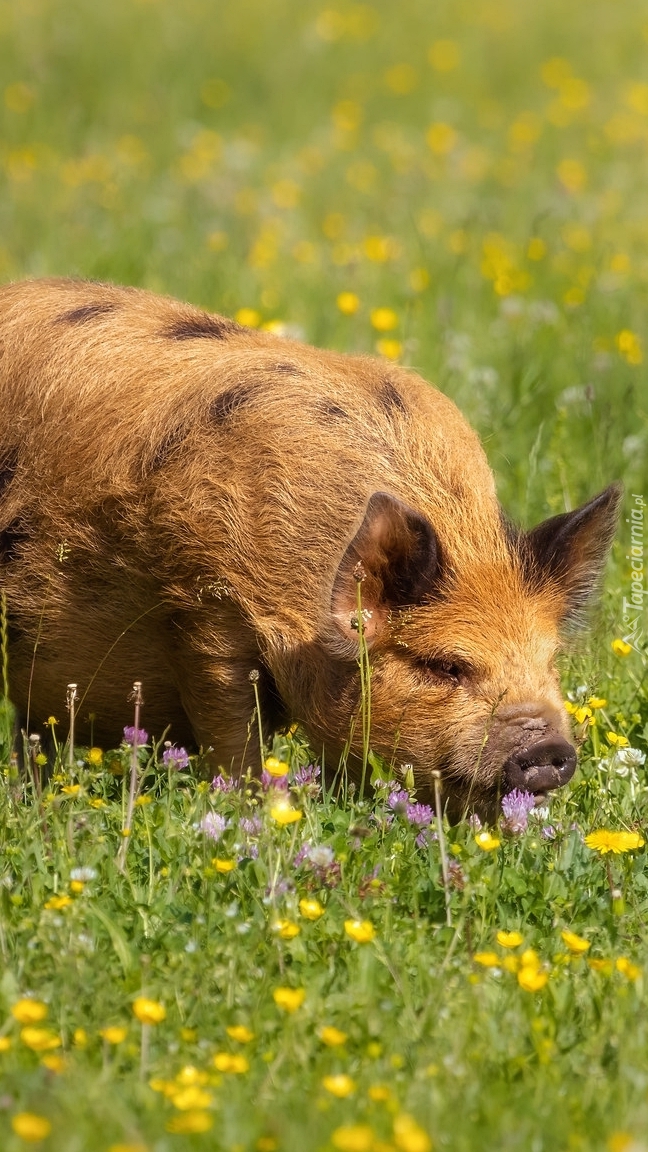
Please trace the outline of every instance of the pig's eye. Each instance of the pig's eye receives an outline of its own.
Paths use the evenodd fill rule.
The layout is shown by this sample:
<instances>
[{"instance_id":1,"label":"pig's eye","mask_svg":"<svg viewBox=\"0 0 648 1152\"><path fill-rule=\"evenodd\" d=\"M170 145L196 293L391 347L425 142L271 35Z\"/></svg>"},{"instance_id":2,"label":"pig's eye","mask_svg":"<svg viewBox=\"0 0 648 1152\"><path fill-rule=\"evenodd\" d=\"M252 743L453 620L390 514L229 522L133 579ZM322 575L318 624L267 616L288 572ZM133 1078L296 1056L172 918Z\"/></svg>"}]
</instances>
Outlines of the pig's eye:
<instances>
[{"instance_id":1,"label":"pig's eye","mask_svg":"<svg viewBox=\"0 0 648 1152\"><path fill-rule=\"evenodd\" d=\"M449 658L443 659L428 658L419 660L418 664L421 671L428 677L451 684L459 684L467 678L467 668L463 662Z\"/></svg>"}]
</instances>

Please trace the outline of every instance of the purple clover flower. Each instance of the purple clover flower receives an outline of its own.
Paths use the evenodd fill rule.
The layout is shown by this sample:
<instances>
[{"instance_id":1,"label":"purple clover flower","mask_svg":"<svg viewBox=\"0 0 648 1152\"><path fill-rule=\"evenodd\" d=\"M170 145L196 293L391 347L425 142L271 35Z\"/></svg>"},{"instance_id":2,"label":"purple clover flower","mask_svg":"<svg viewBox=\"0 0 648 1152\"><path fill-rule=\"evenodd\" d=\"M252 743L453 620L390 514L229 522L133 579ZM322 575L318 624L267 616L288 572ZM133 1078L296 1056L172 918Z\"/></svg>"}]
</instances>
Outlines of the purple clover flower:
<instances>
[{"instance_id":1,"label":"purple clover flower","mask_svg":"<svg viewBox=\"0 0 648 1152\"><path fill-rule=\"evenodd\" d=\"M123 742L132 746L136 743L138 747L146 745L148 742L149 736L146 730L142 729L137 729L133 726L126 726L123 730Z\"/></svg>"},{"instance_id":2,"label":"purple clover flower","mask_svg":"<svg viewBox=\"0 0 648 1152\"><path fill-rule=\"evenodd\" d=\"M468 823L471 831L475 833L479 832L482 828L482 822L479 816L474 812L469 818Z\"/></svg>"},{"instance_id":3,"label":"purple clover flower","mask_svg":"<svg viewBox=\"0 0 648 1152\"><path fill-rule=\"evenodd\" d=\"M387 801L388 806L394 811L405 813L410 801L410 797L408 791L401 789L391 791Z\"/></svg>"},{"instance_id":4,"label":"purple clover flower","mask_svg":"<svg viewBox=\"0 0 648 1152\"><path fill-rule=\"evenodd\" d=\"M240 827L247 836L257 836L260 832L262 828L262 819L256 815L250 818L244 817L240 819Z\"/></svg>"},{"instance_id":5,"label":"purple clover flower","mask_svg":"<svg viewBox=\"0 0 648 1152\"><path fill-rule=\"evenodd\" d=\"M419 803L411 803L407 805L406 814L409 823L421 828L425 828L430 825L434 816L434 812L431 806Z\"/></svg>"},{"instance_id":6,"label":"purple clover flower","mask_svg":"<svg viewBox=\"0 0 648 1152\"><path fill-rule=\"evenodd\" d=\"M293 782L296 785L307 785L316 783L320 775L320 768L314 764L310 764L300 768L294 773Z\"/></svg>"},{"instance_id":7,"label":"purple clover flower","mask_svg":"<svg viewBox=\"0 0 648 1152\"><path fill-rule=\"evenodd\" d=\"M551 825L545 825L541 830L541 835L545 840L552 841L556 838L556 832L555 828Z\"/></svg>"},{"instance_id":8,"label":"purple clover flower","mask_svg":"<svg viewBox=\"0 0 648 1152\"><path fill-rule=\"evenodd\" d=\"M261 774L260 780L263 791L269 791L271 788L277 791L287 791L289 783L287 774L276 778L264 769Z\"/></svg>"},{"instance_id":9,"label":"purple clover flower","mask_svg":"<svg viewBox=\"0 0 648 1152\"><path fill-rule=\"evenodd\" d=\"M162 759L165 766L169 769L178 771L189 767L189 757L185 747L179 747L171 746L164 751Z\"/></svg>"},{"instance_id":10,"label":"purple clover flower","mask_svg":"<svg viewBox=\"0 0 648 1152\"><path fill-rule=\"evenodd\" d=\"M213 790L225 793L230 792L236 789L236 784L233 779L224 777L221 773L213 778L211 786Z\"/></svg>"},{"instance_id":11,"label":"purple clover flower","mask_svg":"<svg viewBox=\"0 0 648 1152\"><path fill-rule=\"evenodd\" d=\"M524 833L528 826L528 818L535 805L535 798L533 794L519 789L514 789L502 798L501 804L504 815L504 819L502 823L502 830L511 835L518 835Z\"/></svg>"},{"instance_id":12,"label":"purple clover flower","mask_svg":"<svg viewBox=\"0 0 648 1152\"><path fill-rule=\"evenodd\" d=\"M227 822L224 817L218 813L208 812L202 819L199 826L203 833L213 840L218 841L227 827Z\"/></svg>"},{"instance_id":13,"label":"purple clover flower","mask_svg":"<svg viewBox=\"0 0 648 1152\"><path fill-rule=\"evenodd\" d=\"M424 827L417 836L415 843L419 848L424 849L438 840L438 833L429 827Z\"/></svg>"}]
</instances>

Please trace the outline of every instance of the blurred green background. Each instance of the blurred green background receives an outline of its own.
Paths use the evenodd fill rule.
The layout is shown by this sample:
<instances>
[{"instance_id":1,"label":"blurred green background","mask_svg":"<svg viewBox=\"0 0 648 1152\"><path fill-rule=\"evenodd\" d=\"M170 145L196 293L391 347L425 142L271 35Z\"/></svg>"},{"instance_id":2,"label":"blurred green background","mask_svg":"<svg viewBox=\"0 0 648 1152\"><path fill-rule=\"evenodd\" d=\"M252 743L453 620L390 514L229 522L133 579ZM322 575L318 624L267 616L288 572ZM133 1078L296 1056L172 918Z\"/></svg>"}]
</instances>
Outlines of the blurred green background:
<instances>
[{"instance_id":1,"label":"blurred green background","mask_svg":"<svg viewBox=\"0 0 648 1152\"><path fill-rule=\"evenodd\" d=\"M14 0L0 4L1 116L0 277L72 274L145 286L225 312L343 350L377 350L414 367L454 397L483 436L506 508L525 523L574 505L611 480L622 476L631 491L645 491L648 394L644 321L648 272L646 157L648 138L648 9L644 2L487 0L313 3L308 0L113 0Z\"/></svg>"}]
</instances>

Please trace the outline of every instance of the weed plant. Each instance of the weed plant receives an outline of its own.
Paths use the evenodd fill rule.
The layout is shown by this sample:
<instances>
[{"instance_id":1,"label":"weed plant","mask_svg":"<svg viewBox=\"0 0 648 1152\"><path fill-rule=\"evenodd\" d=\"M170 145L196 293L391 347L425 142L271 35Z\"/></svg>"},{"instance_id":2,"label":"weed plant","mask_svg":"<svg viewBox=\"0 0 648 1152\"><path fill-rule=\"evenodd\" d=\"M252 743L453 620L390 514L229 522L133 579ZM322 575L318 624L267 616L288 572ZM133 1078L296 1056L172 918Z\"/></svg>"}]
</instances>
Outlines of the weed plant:
<instances>
[{"instance_id":1,"label":"weed plant","mask_svg":"<svg viewBox=\"0 0 648 1152\"><path fill-rule=\"evenodd\" d=\"M564 692L581 748L579 773L546 811L503 813L497 827L441 827L408 790L382 782L370 749L370 658L362 660L364 763L379 785L360 794L325 763L318 774L299 731L275 736L262 779L236 791L152 733L105 750L66 747L65 686L33 733L50 734L56 762L48 771L39 740L27 740L21 772L14 757L6 611L2 608L3 702L0 708L0 1147L15 1152L34 1145L48 1152L410 1152L521 1149L538 1152L645 1152L648 1123L645 828L648 713L644 611L623 614L630 593L630 525L623 520L596 629L563 662ZM627 518L646 492L646 146L648 142L648 26L645 4L596 0L457 0L453 3L260 0L117 0L106 6L85 0L1 2L0 276L79 275L149 287L314 343L410 363L454 398L483 436L505 508L526 525L575 505L618 476L627 483Z\"/></svg>"}]
</instances>

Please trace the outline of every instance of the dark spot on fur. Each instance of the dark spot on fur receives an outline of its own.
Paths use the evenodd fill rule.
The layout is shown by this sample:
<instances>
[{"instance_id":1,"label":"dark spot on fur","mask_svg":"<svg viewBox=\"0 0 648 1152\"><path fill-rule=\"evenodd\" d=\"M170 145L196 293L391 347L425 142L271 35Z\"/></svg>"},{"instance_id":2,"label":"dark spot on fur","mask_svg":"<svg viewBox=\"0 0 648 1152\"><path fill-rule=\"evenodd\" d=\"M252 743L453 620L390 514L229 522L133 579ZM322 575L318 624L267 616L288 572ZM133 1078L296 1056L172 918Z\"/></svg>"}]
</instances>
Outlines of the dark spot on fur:
<instances>
[{"instance_id":1,"label":"dark spot on fur","mask_svg":"<svg viewBox=\"0 0 648 1152\"><path fill-rule=\"evenodd\" d=\"M215 423L220 425L250 403L254 396L254 389L248 385L243 384L226 389L212 401L209 411L209 417Z\"/></svg>"},{"instance_id":2,"label":"dark spot on fur","mask_svg":"<svg viewBox=\"0 0 648 1152\"><path fill-rule=\"evenodd\" d=\"M144 470L146 474L153 474L161 469L184 441L188 433L187 427L183 425L170 430L158 444L152 456L147 462Z\"/></svg>"},{"instance_id":3,"label":"dark spot on fur","mask_svg":"<svg viewBox=\"0 0 648 1152\"><path fill-rule=\"evenodd\" d=\"M0 493L1 495L11 482L15 474L18 464L19 455L17 449L13 448L0 455Z\"/></svg>"},{"instance_id":4,"label":"dark spot on fur","mask_svg":"<svg viewBox=\"0 0 648 1152\"><path fill-rule=\"evenodd\" d=\"M301 370L294 364L287 362L280 362L275 365L274 369L276 372L281 374L298 376L302 375Z\"/></svg>"},{"instance_id":5,"label":"dark spot on fur","mask_svg":"<svg viewBox=\"0 0 648 1152\"><path fill-rule=\"evenodd\" d=\"M348 414L344 409L333 402L325 400L318 403L318 413L327 421L335 421L343 419L345 420L349 418Z\"/></svg>"},{"instance_id":6,"label":"dark spot on fur","mask_svg":"<svg viewBox=\"0 0 648 1152\"><path fill-rule=\"evenodd\" d=\"M203 313L178 318L170 323L163 333L165 337L178 341L183 341L195 339L225 339L231 334L242 331L242 327L233 321Z\"/></svg>"},{"instance_id":7,"label":"dark spot on fur","mask_svg":"<svg viewBox=\"0 0 648 1152\"><path fill-rule=\"evenodd\" d=\"M386 381L381 392L379 397L381 405L386 412L390 415L396 411L401 415L407 415L407 407L402 396L391 381Z\"/></svg>"},{"instance_id":8,"label":"dark spot on fur","mask_svg":"<svg viewBox=\"0 0 648 1152\"><path fill-rule=\"evenodd\" d=\"M4 530L0 531L0 553L5 562L9 562L16 559L20 550L21 546L28 538L28 534L20 520L17 519L8 524Z\"/></svg>"},{"instance_id":9,"label":"dark spot on fur","mask_svg":"<svg viewBox=\"0 0 648 1152\"><path fill-rule=\"evenodd\" d=\"M64 313L59 317L57 322L71 324L83 324L96 318L102 315L109 314L117 310L118 306L115 302L97 302L83 305Z\"/></svg>"}]
</instances>

